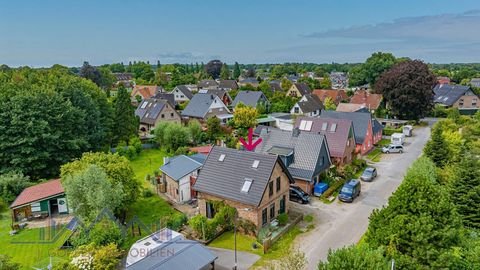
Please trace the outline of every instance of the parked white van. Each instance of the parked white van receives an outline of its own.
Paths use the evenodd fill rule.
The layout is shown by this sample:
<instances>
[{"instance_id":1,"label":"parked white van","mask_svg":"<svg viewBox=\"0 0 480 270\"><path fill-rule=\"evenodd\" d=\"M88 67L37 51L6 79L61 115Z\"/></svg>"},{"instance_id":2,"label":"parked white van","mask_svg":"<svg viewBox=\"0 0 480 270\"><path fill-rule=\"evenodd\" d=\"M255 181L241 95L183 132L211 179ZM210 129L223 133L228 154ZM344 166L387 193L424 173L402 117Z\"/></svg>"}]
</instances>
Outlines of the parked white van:
<instances>
[{"instance_id":1,"label":"parked white van","mask_svg":"<svg viewBox=\"0 0 480 270\"><path fill-rule=\"evenodd\" d=\"M403 145L405 141L405 135L402 133L393 133L391 136L391 144L396 145Z\"/></svg>"},{"instance_id":2,"label":"parked white van","mask_svg":"<svg viewBox=\"0 0 480 270\"><path fill-rule=\"evenodd\" d=\"M408 137L411 137L412 136L413 126L409 125L405 125L404 127L403 125L403 134Z\"/></svg>"}]
</instances>

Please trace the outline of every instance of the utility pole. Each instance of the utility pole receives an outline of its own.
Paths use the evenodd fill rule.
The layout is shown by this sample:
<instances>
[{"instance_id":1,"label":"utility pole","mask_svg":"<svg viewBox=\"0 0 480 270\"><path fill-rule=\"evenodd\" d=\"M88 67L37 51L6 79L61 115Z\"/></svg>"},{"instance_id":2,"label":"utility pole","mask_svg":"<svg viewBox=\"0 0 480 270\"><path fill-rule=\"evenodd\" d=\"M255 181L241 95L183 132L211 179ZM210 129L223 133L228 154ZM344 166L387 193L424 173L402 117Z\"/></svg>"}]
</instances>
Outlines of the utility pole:
<instances>
[{"instance_id":1,"label":"utility pole","mask_svg":"<svg viewBox=\"0 0 480 270\"><path fill-rule=\"evenodd\" d=\"M236 237L237 231L237 213L235 213L234 220L234 261L235 261L234 265L233 270L237 270L237 241Z\"/></svg>"}]
</instances>

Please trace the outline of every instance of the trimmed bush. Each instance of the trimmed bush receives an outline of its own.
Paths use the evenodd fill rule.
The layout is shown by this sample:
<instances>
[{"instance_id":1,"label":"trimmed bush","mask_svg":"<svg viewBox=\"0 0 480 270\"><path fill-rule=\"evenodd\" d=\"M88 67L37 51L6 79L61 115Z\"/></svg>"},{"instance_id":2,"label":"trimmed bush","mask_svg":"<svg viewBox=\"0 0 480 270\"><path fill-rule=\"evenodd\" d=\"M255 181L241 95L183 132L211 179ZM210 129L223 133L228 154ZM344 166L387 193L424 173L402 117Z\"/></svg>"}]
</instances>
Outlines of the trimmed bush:
<instances>
[{"instance_id":1,"label":"trimmed bush","mask_svg":"<svg viewBox=\"0 0 480 270\"><path fill-rule=\"evenodd\" d=\"M281 226L285 226L287 223L289 218L287 214L285 213L281 213L283 214L279 214L277 218L278 222L279 225Z\"/></svg>"}]
</instances>

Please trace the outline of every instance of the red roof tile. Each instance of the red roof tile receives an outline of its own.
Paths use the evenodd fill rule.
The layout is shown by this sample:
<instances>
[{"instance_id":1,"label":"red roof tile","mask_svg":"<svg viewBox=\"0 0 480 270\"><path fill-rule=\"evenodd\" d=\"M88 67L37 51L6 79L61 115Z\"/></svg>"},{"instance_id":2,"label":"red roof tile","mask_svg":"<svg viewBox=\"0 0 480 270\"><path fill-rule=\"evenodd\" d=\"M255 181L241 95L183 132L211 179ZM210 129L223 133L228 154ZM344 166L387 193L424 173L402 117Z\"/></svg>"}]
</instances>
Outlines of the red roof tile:
<instances>
[{"instance_id":1,"label":"red roof tile","mask_svg":"<svg viewBox=\"0 0 480 270\"><path fill-rule=\"evenodd\" d=\"M191 153L192 152L204 154L209 154L213 146L209 145L205 146L194 147L190 148Z\"/></svg>"},{"instance_id":2,"label":"red roof tile","mask_svg":"<svg viewBox=\"0 0 480 270\"><path fill-rule=\"evenodd\" d=\"M10 208L14 208L20 206L34 202L50 197L60 194L64 193L64 189L59 179L55 179L49 181L32 186L24 189L11 205Z\"/></svg>"},{"instance_id":3,"label":"red roof tile","mask_svg":"<svg viewBox=\"0 0 480 270\"><path fill-rule=\"evenodd\" d=\"M379 106L382 100L383 96L380 94L371 94L364 90L357 90L350 100L350 103L359 104L365 104L365 107L369 109L370 110L376 110Z\"/></svg>"},{"instance_id":4,"label":"red roof tile","mask_svg":"<svg viewBox=\"0 0 480 270\"><path fill-rule=\"evenodd\" d=\"M345 91L343 90L333 90L321 89L317 89L313 91L313 94L317 96L323 103L325 99L325 98L330 97L335 104L338 105L341 101L349 99Z\"/></svg>"},{"instance_id":5,"label":"red roof tile","mask_svg":"<svg viewBox=\"0 0 480 270\"><path fill-rule=\"evenodd\" d=\"M342 103L341 103L337 105L336 111L343 112L355 112L361 109L366 107L366 105L364 104L343 103Z\"/></svg>"},{"instance_id":6,"label":"red roof tile","mask_svg":"<svg viewBox=\"0 0 480 270\"><path fill-rule=\"evenodd\" d=\"M144 99L150 98L159 92L160 92L160 90L158 86L152 85L136 85L132 91L131 94L132 97L136 97L134 96L139 95Z\"/></svg>"}]
</instances>

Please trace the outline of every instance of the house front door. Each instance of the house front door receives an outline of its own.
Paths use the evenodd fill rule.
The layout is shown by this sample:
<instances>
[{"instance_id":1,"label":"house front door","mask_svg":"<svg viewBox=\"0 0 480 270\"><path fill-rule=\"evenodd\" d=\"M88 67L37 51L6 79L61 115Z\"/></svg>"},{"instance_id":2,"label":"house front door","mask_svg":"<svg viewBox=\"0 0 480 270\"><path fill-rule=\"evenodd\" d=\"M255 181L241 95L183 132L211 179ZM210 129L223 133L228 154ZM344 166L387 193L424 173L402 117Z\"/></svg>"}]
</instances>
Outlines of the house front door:
<instances>
[{"instance_id":1,"label":"house front door","mask_svg":"<svg viewBox=\"0 0 480 270\"><path fill-rule=\"evenodd\" d=\"M285 203L286 197L285 195L281 198L280 203L280 207L279 212L280 214L285 213Z\"/></svg>"},{"instance_id":2,"label":"house front door","mask_svg":"<svg viewBox=\"0 0 480 270\"><path fill-rule=\"evenodd\" d=\"M68 212L67 203L65 198L59 198L57 199L58 207L58 212L61 213L66 213Z\"/></svg>"}]
</instances>

